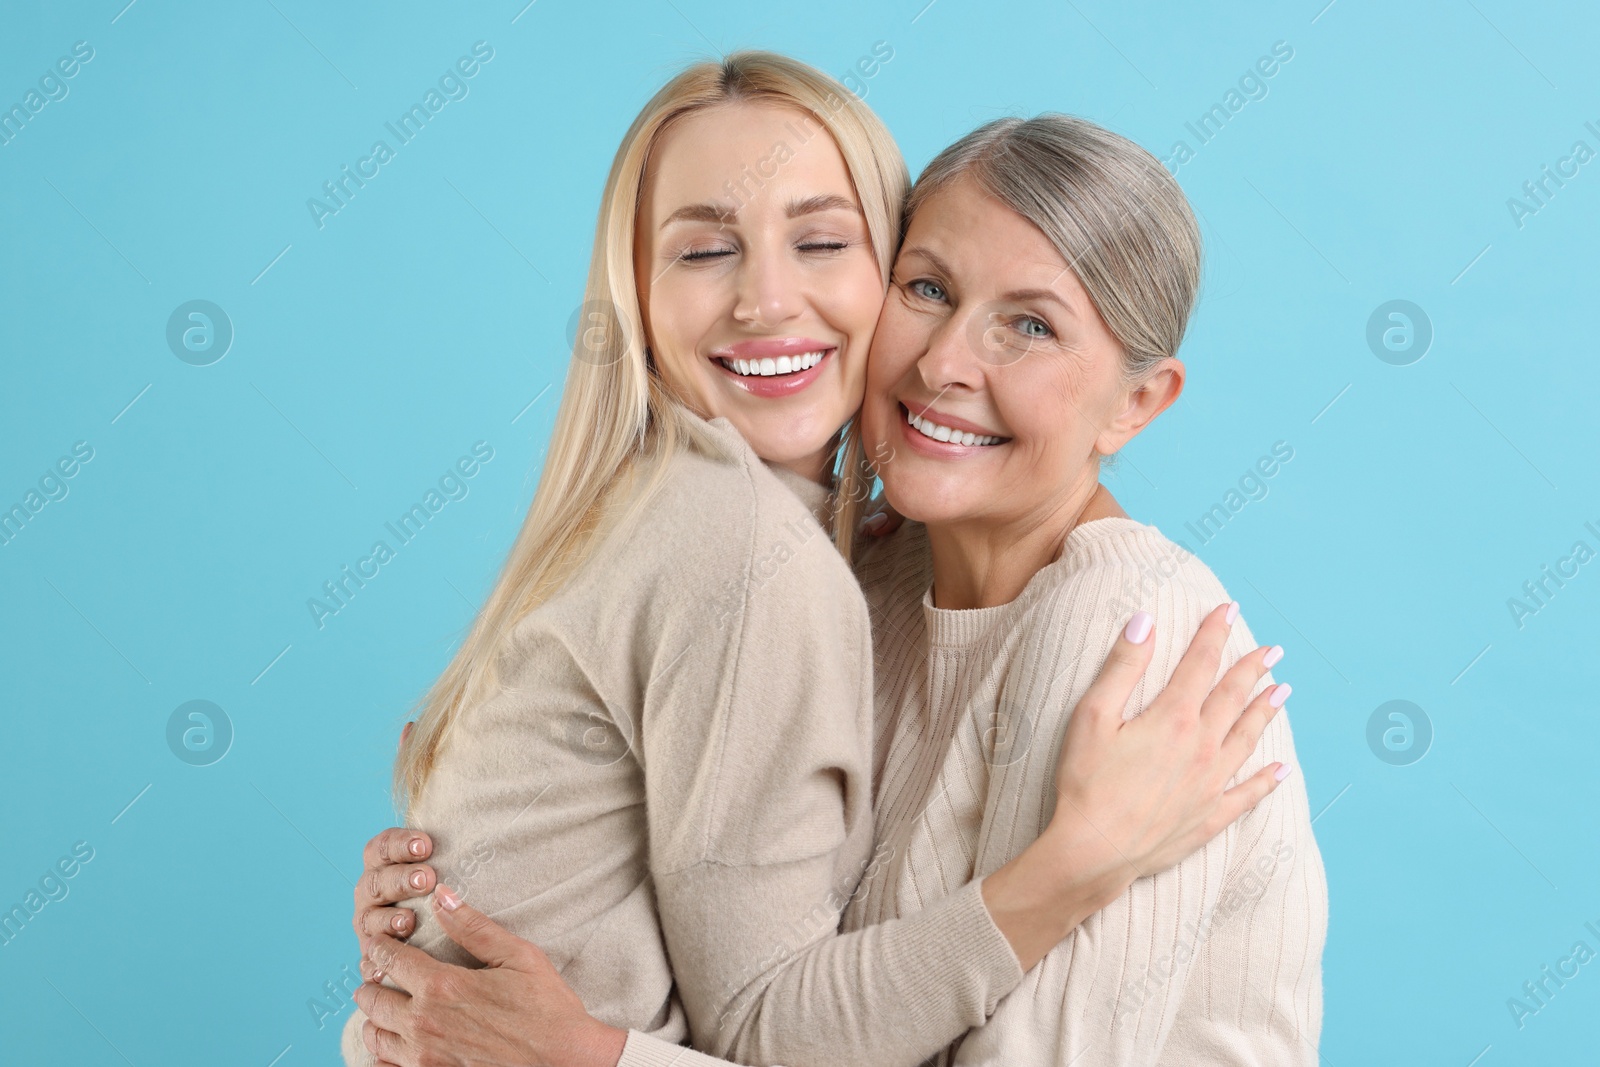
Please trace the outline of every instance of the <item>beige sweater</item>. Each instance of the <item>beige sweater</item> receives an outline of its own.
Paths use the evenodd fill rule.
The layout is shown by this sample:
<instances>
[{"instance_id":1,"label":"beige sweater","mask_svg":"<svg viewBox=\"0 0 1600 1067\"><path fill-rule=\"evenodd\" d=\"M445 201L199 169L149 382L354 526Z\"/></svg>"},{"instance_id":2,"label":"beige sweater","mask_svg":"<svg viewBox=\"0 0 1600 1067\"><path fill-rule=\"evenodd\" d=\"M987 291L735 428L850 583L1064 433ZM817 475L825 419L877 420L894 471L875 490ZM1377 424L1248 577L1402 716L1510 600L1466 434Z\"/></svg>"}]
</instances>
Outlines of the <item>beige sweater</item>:
<instances>
[{"instance_id":1,"label":"beige sweater","mask_svg":"<svg viewBox=\"0 0 1600 1067\"><path fill-rule=\"evenodd\" d=\"M853 931L940 903L949 893L996 869L1036 838L1054 811L1054 767L1069 713L1095 676L1121 625L1135 609L1150 609L1157 617L1153 663L1131 701L1130 715L1142 711L1166 683L1204 614L1229 598L1207 567L1149 527L1128 519L1102 519L1073 530L1059 559L1040 571L1011 604L954 612L933 608L925 530L914 522L868 552L858 567L875 630L878 716L875 755L877 865L847 908L843 928ZM1321 955L1327 923L1327 885L1310 823L1304 780L1298 773L1211 844L1168 871L1144 877L1046 956L990 1018L934 1061L947 1064L1203 1067L1316 1064L1321 1018ZM701 1067L718 1061L633 1034L622 1067ZM1298 770L1287 714L1279 711L1239 778L1275 760ZM1242 621L1226 646L1223 670L1256 645Z\"/></svg>"},{"instance_id":2,"label":"beige sweater","mask_svg":"<svg viewBox=\"0 0 1600 1067\"><path fill-rule=\"evenodd\" d=\"M748 1062L914 1064L986 1017L1023 974L983 905L977 883L958 887L925 912L847 935L837 933L841 911L873 859L870 769L873 718L870 626L860 589L811 509L825 503L823 489L761 462L724 418L706 423L706 448L676 454L635 524L610 533L562 590L517 624L501 661L503 692L465 712L413 812L413 823L433 834L439 879L514 932L541 945L594 1016L667 1043L692 1037L698 1047ZM447 962L476 963L444 936L423 899L413 943ZM358 1010L342 1035L346 1062L368 1065Z\"/></svg>"},{"instance_id":3,"label":"beige sweater","mask_svg":"<svg viewBox=\"0 0 1600 1067\"><path fill-rule=\"evenodd\" d=\"M973 877L993 872L1039 836L1054 810L1054 769L1069 713L1091 683L1129 613L1143 607L1157 617L1153 662L1130 702L1130 715L1142 711L1166 684L1204 615L1230 597L1207 567L1148 525L1113 517L1073 529L1059 558L1036 574L1016 601L994 608L950 612L932 607L925 531L912 524L860 568L878 640L877 837L891 858L884 877L869 884L845 916L848 929L929 905ZM941 1063L1027 1065L1170 1064L1174 1067L1315 1064L1321 1020L1321 956L1327 921L1327 883L1312 831L1303 776L1296 774L1209 845L1171 869L1139 880L1114 903L1097 913L1035 967L987 1023L971 1032ZM1274 760L1298 770L1287 713L1280 710L1238 777L1242 780ZM1223 671L1257 645L1242 620L1225 647Z\"/></svg>"}]
</instances>

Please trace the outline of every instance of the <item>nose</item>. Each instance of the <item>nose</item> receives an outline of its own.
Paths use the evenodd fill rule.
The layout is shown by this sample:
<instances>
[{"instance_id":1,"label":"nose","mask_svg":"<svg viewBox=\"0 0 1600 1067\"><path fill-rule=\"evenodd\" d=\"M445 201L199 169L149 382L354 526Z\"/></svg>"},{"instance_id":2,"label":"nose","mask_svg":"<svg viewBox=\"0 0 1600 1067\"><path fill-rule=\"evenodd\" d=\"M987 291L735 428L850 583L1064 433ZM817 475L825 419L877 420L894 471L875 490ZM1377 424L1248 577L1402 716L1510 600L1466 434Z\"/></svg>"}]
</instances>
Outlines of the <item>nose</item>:
<instances>
[{"instance_id":1,"label":"nose","mask_svg":"<svg viewBox=\"0 0 1600 1067\"><path fill-rule=\"evenodd\" d=\"M794 265L781 249L763 249L752 247L746 251L738 273L736 302L733 315L740 323L756 328L770 329L793 319L799 314L805 303L800 278Z\"/></svg>"},{"instance_id":2,"label":"nose","mask_svg":"<svg viewBox=\"0 0 1600 1067\"><path fill-rule=\"evenodd\" d=\"M917 364L919 375L926 386L937 394L954 391L982 389L984 363L973 349L973 338L982 327L966 315L954 314L942 320L929 335L927 347Z\"/></svg>"}]
</instances>

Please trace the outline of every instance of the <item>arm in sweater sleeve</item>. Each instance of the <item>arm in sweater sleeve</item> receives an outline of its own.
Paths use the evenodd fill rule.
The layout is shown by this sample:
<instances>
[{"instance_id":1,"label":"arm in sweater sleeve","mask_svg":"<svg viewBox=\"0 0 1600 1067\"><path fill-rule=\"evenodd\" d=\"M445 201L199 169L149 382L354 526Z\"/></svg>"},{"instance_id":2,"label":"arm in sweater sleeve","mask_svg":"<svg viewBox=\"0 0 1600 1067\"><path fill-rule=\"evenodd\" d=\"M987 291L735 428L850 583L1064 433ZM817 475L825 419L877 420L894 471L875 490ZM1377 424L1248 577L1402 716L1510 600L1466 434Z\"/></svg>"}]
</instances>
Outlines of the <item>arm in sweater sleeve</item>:
<instances>
[{"instance_id":1,"label":"arm in sweater sleeve","mask_svg":"<svg viewBox=\"0 0 1600 1067\"><path fill-rule=\"evenodd\" d=\"M1328 902L1324 867L1313 835L1304 775L1294 774L1237 824L1237 847L1214 912L1196 934L1195 963L1158 1063L1162 1067L1315 1067L1322 1019L1321 957L1326 934ZM1299 769L1285 707L1268 726L1256 751L1239 774L1240 781L1274 760Z\"/></svg>"},{"instance_id":2,"label":"arm in sweater sleeve","mask_svg":"<svg viewBox=\"0 0 1600 1067\"><path fill-rule=\"evenodd\" d=\"M1164 1066L1313 1064L1320 1014L1320 956L1325 925L1325 885L1309 822L1302 778L1297 774L1202 849L1169 869L1140 878L1116 901L1092 917L1033 969L986 1023L970 1032L955 1050L951 1064L1005 1063L1010 1067L1108 1067L1132 1062ZM1062 719L1042 724L1050 741L989 781L977 870L991 870L1030 840L1038 825L1011 813L1038 810L1037 797L1052 798L1053 758L1069 712L1092 680L1117 625L1135 605L1149 608L1157 618L1153 664L1131 698L1131 714L1143 711L1166 684L1205 613L1229 597L1207 568L1192 558L1140 604L1129 606L1118 592L1136 587L1148 564L1170 558L1168 544L1140 535L1103 546L1095 565L1086 567L1033 620L1050 641L1029 648L1046 659L1019 657L1010 673L1024 683L1018 697L1030 707L1049 707ZM1286 715L1280 711L1233 781L1241 781L1278 759L1298 770ZM1218 677L1257 645L1241 620L1225 645ZM1048 696L1028 679L1060 677L1064 684ZM1274 683L1267 675L1253 689L1257 694Z\"/></svg>"},{"instance_id":3,"label":"arm in sweater sleeve","mask_svg":"<svg viewBox=\"0 0 1600 1067\"><path fill-rule=\"evenodd\" d=\"M863 1062L914 1065L987 1016L1022 976L1018 962L984 906L977 881L919 915L843 936L836 933L840 914L864 873L870 878L872 698L870 629L864 602L847 565L808 515L805 527L763 516L760 493L743 592L714 629L699 634L647 702L643 739L652 870L663 933L696 1048L741 1062L801 1066ZM713 706L674 706L671 687L681 677L720 677Z\"/></svg>"}]
</instances>

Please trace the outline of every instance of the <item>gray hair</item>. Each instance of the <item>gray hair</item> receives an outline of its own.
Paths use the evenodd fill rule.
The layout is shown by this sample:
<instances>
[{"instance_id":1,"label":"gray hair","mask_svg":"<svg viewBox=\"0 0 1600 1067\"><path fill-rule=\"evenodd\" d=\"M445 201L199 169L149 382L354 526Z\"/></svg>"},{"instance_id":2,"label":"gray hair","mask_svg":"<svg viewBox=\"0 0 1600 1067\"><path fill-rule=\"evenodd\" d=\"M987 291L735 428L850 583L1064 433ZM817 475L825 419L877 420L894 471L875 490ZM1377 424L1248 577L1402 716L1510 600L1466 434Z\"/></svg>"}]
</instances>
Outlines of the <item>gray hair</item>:
<instances>
[{"instance_id":1,"label":"gray hair","mask_svg":"<svg viewBox=\"0 0 1600 1067\"><path fill-rule=\"evenodd\" d=\"M1004 118L983 125L940 152L921 174L909 197L906 226L927 198L964 175L1042 231L1070 266L1124 352L1124 374L1129 383L1138 383L1160 361L1177 353L1200 285L1201 239L1195 217L1178 183L1154 156L1130 140L1086 120L1048 112L1030 119Z\"/></svg>"}]
</instances>

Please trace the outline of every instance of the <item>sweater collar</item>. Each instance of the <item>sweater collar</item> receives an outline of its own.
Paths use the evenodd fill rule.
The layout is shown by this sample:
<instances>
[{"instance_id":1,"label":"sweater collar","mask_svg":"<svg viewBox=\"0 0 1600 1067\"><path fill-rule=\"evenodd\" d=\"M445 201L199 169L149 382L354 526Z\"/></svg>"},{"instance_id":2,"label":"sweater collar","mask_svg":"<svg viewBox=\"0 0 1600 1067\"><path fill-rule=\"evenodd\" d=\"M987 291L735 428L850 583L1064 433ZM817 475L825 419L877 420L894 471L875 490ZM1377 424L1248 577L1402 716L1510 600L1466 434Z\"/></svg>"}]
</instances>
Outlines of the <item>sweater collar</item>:
<instances>
[{"instance_id":1,"label":"sweater collar","mask_svg":"<svg viewBox=\"0 0 1600 1067\"><path fill-rule=\"evenodd\" d=\"M984 608L962 609L941 609L934 606L931 583L922 594L922 608L931 649L966 650L1018 618L1045 593L1056 587L1082 565L1085 552L1098 542L1127 532L1148 529L1146 525L1130 518L1108 517L1087 522L1070 530L1058 557L1035 573L1018 596L1008 603Z\"/></svg>"},{"instance_id":2,"label":"sweater collar","mask_svg":"<svg viewBox=\"0 0 1600 1067\"><path fill-rule=\"evenodd\" d=\"M826 531L831 527L832 492L830 487L819 484L783 466L766 462L767 469L800 499Z\"/></svg>"}]
</instances>

